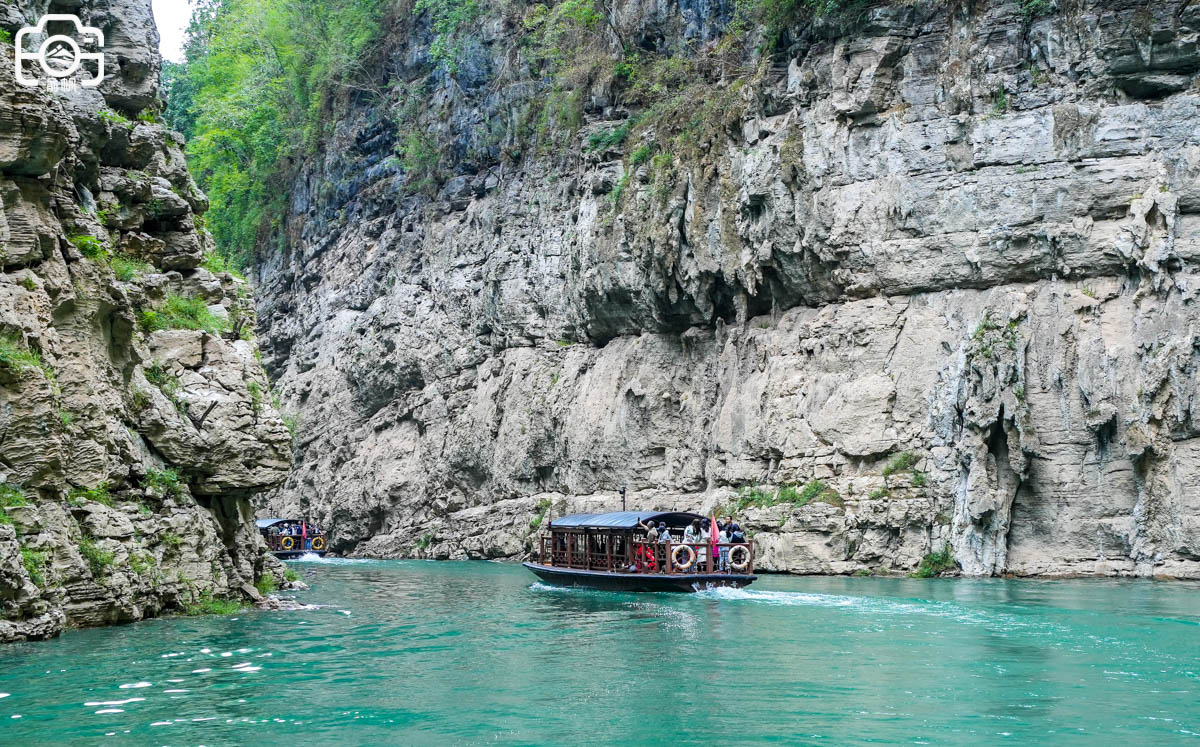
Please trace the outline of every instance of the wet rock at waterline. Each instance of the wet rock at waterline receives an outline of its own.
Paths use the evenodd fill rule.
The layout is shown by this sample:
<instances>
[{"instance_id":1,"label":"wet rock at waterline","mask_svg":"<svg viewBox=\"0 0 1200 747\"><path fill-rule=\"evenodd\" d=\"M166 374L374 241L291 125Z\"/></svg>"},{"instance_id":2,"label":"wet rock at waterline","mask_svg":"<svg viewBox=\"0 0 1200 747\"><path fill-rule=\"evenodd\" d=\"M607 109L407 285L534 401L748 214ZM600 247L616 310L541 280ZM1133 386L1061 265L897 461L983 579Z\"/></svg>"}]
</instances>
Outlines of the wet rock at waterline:
<instances>
[{"instance_id":1,"label":"wet rock at waterline","mask_svg":"<svg viewBox=\"0 0 1200 747\"><path fill-rule=\"evenodd\" d=\"M427 81L428 121L457 145L454 168L435 197L403 194L383 105L358 96L339 100L339 126L295 181L287 239L258 266L258 310L266 363L300 421L297 466L263 509L274 515L307 515L330 531L337 551L383 556L522 557L548 515L619 508L618 487L629 486L629 507L711 509L736 504L740 492L760 504L737 512L753 533L761 569L804 573L905 572L948 543L964 574L1200 576L1200 474L1197 469L1195 260L1200 249L1200 107L1197 9L1187 3L1077 2L1033 17L1012 0L961 7L929 2L876 7L848 31L821 24L801 31L779 61L742 80L714 82L720 114L688 154L636 123L622 146L590 148L588 142L630 122L601 81L592 81L586 119L564 149L513 154L479 140L477 125L521 109L540 89L508 63L520 33L497 23L464 51L462 80L429 71L421 34L399 25L379 78ZM710 40L721 22L669 5L616 4L630 39ZM631 153L645 145L666 160L636 163Z\"/></svg>"}]
</instances>

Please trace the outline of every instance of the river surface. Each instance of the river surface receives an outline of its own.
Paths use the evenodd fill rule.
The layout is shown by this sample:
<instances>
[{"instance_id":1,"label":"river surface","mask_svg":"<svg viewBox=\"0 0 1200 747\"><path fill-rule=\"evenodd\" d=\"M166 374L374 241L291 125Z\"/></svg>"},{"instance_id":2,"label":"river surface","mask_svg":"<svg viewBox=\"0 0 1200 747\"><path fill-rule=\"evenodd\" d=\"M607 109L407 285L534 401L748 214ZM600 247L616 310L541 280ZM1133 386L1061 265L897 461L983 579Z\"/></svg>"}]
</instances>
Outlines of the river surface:
<instances>
[{"instance_id":1,"label":"river surface","mask_svg":"<svg viewBox=\"0 0 1200 747\"><path fill-rule=\"evenodd\" d=\"M1187 583L764 577L747 590L722 590L689 595L609 593L546 588L518 565L482 562L344 561L293 564L312 586L294 597L319 607L297 611L251 611L235 617L167 618L122 627L68 632L55 640L0 648L0 744L127 742L142 744L303 744L295 735L343 744L566 743L973 743L1167 744L1200 742L1200 585Z\"/></svg>"}]
</instances>

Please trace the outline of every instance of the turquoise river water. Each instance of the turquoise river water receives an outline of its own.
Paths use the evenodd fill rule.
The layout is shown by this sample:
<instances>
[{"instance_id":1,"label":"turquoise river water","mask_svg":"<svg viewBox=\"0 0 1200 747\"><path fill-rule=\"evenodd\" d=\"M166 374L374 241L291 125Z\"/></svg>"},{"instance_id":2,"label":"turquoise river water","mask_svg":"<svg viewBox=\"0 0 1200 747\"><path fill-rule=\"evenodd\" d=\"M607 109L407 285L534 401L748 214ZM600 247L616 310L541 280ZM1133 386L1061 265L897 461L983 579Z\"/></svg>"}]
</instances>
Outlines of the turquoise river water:
<instances>
[{"instance_id":1,"label":"turquoise river water","mask_svg":"<svg viewBox=\"0 0 1200 747\"><path fill-rule=\"evenodd\" d=\"M166 618L122 627L68 632L56 640L0 647L0 744L125 742L141 744L298 744L336 740L341 744L598 743L998 743L1149 744L1196 743L1200 732L1200 585L1188 583L764 577L747 590L721 590L688 595L609 593L546 588L518 565L481 562L325 561L293 564L312 586L295 597L314 607L297 611L255 611L228 618Z\"/></svg>"}]
</instances>

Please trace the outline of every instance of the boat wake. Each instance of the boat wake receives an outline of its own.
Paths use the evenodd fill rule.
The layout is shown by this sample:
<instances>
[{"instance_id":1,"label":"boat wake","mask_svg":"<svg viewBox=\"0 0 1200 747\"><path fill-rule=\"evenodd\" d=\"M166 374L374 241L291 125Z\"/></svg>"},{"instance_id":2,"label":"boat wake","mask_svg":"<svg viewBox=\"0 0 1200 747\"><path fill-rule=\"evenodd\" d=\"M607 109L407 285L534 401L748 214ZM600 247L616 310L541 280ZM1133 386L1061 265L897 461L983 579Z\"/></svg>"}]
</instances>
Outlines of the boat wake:
<instances>
[{"instance_id":1,"label":"boat wake","mask_svg":"<svg viewBox=\"0 0 1200 747\"><path fill-rule=\"evenodd\" d=\"M861 597L815 593L756 590L741 588L715 587L695 592L694 597L730 601L738 601L780 606L798 606L842 609L853 614L939 617L964 625L1001 626L1007 630L1019 628L1029 631L1035 628L1040 632L1050 633L1063 628L1052 623L1032 624L1023 617L993 610L966 607L958 603L916 599L905 600L877 597Z\"/></svg>"},{"instance_id":2,"label":"boat wake","mask_svg":"<svg viewBox=\"0 0 1200 747\"><path fill-rule=\"evenodd\" d=\"M322 557L314 553L309 552L297 558L286 560L283 562L295 562L319 564L334 565L348 565L372 563L379 562L372 559L354 558Z\"/></svg>"}]
</instances>

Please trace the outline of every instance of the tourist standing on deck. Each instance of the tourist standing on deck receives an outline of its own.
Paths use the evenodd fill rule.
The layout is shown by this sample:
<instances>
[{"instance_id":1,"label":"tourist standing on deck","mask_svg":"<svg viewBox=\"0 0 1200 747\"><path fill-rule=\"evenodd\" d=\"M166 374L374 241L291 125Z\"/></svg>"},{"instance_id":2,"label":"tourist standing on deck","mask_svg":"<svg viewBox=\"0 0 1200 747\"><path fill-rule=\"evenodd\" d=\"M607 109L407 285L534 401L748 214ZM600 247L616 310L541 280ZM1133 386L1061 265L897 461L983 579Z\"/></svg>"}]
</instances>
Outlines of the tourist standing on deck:
<instances>
[{"instance_id":1,"label":"tourist standing on deck","mask_svg":"<svg viewBox=\"0 0 1200 747\"><path fill-rule=\"evenodd\" d=\"M730 542L730 535L729 524L719 525L720 529L720 533L718 542L722 544L719 549L719 570L724 571L729 571L729 548L725 545Z\"/></svg>"}]
</instances>

